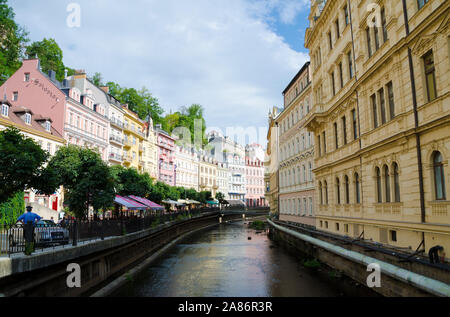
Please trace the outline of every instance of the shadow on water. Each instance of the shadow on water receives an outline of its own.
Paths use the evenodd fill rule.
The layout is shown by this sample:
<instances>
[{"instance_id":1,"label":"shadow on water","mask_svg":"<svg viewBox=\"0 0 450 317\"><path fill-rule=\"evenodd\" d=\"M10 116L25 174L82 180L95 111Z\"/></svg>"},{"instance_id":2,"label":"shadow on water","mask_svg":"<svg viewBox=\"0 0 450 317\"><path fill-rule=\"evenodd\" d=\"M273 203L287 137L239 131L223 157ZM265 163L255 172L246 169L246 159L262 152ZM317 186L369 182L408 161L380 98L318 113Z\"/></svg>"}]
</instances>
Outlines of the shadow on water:
<instances>
[{"instance_id":1,"label":"shadow on water","mask_svg":"<svg viewBox=\"0 0 450 317\"><path fill-rule=\"evenodd\" d=\"M112 295L119 297L331 297L348 295L353 296L367 296L371 294L357 290L352 294L338 286L347 283L352 290L351 282L335 276L329 272L320 272L306 268L302 260L290 254L273 243L269 238L266 231L260 233L249 228L242 222L221 224L209 230L196 233L187 238L172 248L162 257L156 261L137 277L131 278L128 283Z\"/></svg>"}]
</instances>

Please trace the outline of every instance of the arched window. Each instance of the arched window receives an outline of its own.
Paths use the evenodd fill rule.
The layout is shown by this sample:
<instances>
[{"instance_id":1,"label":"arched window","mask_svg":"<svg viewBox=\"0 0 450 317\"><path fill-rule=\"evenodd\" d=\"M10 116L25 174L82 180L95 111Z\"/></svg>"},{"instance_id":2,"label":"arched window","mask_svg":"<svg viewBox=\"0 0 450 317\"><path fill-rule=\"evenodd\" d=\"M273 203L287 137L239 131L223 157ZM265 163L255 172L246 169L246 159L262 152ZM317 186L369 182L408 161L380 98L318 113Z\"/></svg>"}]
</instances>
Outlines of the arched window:
<instances>
[{"instance_id":1,"label":"arched window","mask_svg":"<svg viewBox=\"0 0 450 317\"><path fill-rule=\"evenodd\" d=\"M376 171L376 185L377 197L377 201L378 203L382 203L382 193L381 176L381 172L379 168L377 166Z\"/></svg>"},{"instance_id":2,"label":"arched window","mask_svg":"<svg viewBox=\"0 0 450 317\"><path fill-rule=\"evenodd\" d=\"M345 177L345 192L346 198L345 202L346 204L350 204L350 200L349 187L349 179L347 175Z\"/></svg>"},{"instance_id":3,"label":"arched window","mask_svg":"<svg viewBox=\"0 0 450 317\"><path fill-rule=\"evenodd\" d=\"M444 171L443 160L442 154L439 152L435 152L433 155L433 163L434 179L436 196L436 200L446 200L445 181Z\"/></svg>"},{"instance_id":4,"label":"arched window","mask_svg":"<svg viewBox=\"0 0 450 317\"><path fill-rule=\"evenodd\" d=\"M387 165L385 165L384 168L384 172L385 188L386 202L389 203L391 202L391 198L390 187L391 189L390 182L390 178L389 169Z\"/></svg>"},{"instance_id":5,"label":"arched window","mask_svg":"<svg viewBox=\"0 0 450 317\"><path fill-rule=\"evenodd\" d=\"M336 200L337 204L341 204L340 187L340 182L339 178L336 178Z\"/></svg>"},{"instance_id":6,"label":"arched window","mask_svg":"<svg viewBox=\"0 0 450 317\"><path fill-rule=\"evenodd\" d=\"M393 163L393 169L394 187L394 198L397 203L401 201L400 195L400 191L399 174L399 170L398 165L397 163Z\"/></svg>"},{"instance_id":7,"label":"arched window","mask_svg":"<svg viewBox=\"0 0 450 317\"><path fill-rule=\"evenodd\" d=\"M323 191L322 185L321 181L320 183L319 181L319 194L320 204L323 205L323 194L322 189Z\"/></svg>"},{"instance_id":8,"label":"arched window","mask_svg":"<svg viewBox=\"0 0 450 317\"><path fill-rule=\"evenodd\" d=\"M360 204L361 203L360 188L360 183L359 174L357 173L355 173L355 198L356 204Z\"/></svg>"}]
</instances>

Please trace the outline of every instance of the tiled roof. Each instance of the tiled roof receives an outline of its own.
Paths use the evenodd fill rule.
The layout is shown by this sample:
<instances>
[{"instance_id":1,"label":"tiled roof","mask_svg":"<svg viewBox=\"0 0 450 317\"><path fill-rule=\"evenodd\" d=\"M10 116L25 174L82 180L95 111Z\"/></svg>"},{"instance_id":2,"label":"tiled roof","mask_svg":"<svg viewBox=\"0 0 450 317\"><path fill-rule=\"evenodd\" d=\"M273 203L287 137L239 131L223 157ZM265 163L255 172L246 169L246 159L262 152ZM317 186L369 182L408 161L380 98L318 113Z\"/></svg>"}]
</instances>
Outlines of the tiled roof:
<instances>
[{"instance_id":1,"label":"tiled roof","mask_svg":"<svg viewBox=\"0 0 450 317\"><path fill-rule=\"evenodd\" d=\"M64 137L58 133L52 126L49 133L39 122L45 120L53 121L49 118L46 118L38 114L32 115L31 125L26 124L22 119L19 114L25 112L27 112L27 108L23 106L17 106L11 105L11 103L7 101L5 103L3 100L2 104L8 104L10 108L9 109L9 117L0 117L15 124L20 127L24 127L31 128L39 132L61 138Z\"/></svg>"}]
</instances>

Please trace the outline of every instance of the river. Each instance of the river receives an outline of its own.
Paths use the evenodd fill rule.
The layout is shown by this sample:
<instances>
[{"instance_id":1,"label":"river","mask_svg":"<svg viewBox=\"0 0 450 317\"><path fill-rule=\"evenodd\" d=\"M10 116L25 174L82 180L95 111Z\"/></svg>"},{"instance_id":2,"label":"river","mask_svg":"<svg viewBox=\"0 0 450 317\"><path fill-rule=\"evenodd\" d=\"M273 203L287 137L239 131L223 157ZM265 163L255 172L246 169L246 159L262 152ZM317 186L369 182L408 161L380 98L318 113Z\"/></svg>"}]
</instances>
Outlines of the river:
<instances>
[{"instance_id":1,"label":"river","mask_svg":"<svg viewBox=\"0 0 450 317\"><path fill-rule=\"evenodd\" d=\"M260 232L250 229L242 222L228 223L194 233L172 248L164 255L126 285L112 295L120 297L312 297L332 297L349 295L339 287L340 282L336 283L328 273L319 273L304 267L300 259L288 253L269 239L267 232ZM366 292L357 291L350 296L361 295ZM346 280L341 283L352 283Z\"/></svg>"}]
</instances>

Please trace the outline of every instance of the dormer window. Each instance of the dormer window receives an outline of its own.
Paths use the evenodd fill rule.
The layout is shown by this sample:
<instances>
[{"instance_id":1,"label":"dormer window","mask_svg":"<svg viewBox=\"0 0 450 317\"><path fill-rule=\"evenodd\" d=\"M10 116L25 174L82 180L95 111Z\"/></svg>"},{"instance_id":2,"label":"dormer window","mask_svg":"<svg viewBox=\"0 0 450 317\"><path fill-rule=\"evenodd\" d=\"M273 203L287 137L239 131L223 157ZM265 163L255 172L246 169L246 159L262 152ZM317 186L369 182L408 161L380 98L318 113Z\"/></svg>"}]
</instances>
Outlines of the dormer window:
<instances>
[{"instance_id":1,"label":"dormer window","mask_svg":"<svg viewBox=\"0 0 450 317\"><path fill-rule=\"evenodd\" d=\"M29 125L31 125L31 114L29 113L25 113L25 123Z\"/></svg>"},{"instance_id":2,"label":"dormer window","mask_svg":"<svg viewBox=\"0 0 450 317\"><path fill-rule=\"evenodd\" d=\"M9 113L9 106L5 104L2 104L1 110L1 114L6 117L8 117Z\"/></svg>"},{"instance_id":3,"label":"dormer window","mask_svg":"<svg viewBox=\"0 0 450 317\"><path fill-rule=\"evenodd\" d=\"M50 121L46 121L45 124L45 128L47 132L50 132L51 130L51 122Z\"/></svg>"}]
</instances>

